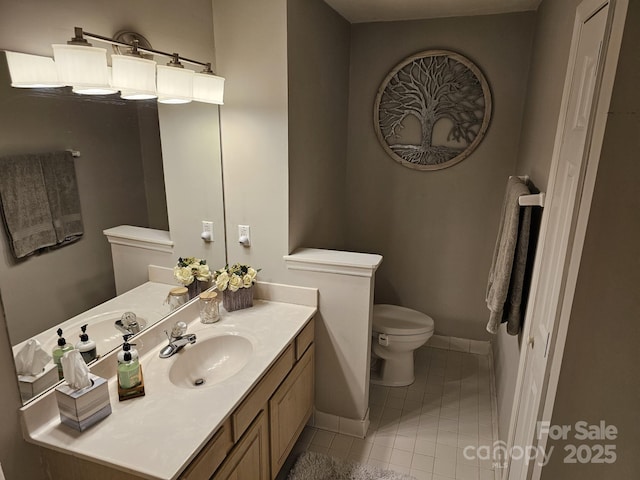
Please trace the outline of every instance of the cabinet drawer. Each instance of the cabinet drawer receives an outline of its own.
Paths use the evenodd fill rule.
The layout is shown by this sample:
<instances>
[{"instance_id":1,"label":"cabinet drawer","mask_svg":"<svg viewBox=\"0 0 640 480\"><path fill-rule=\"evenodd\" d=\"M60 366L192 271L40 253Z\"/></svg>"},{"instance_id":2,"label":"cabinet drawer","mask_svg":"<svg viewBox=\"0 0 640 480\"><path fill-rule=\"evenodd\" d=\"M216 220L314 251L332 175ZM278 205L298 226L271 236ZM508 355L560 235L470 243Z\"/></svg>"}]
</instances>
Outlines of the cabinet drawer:
<instances>
[{"instance_id":1,"label":"cabinet drawer","mask_svg":"<svg viewBox=\"0 0 640 480\"><path fill-rule=\"evenodd\" d=\"M227 419L214 436L205 446L182 474L179 480L209 480L215 471L223 461L233 446L234 442L232 437L231 424L230 419Z\"/></svg>"},{"instance_id":2,"label":"cabinet drawer","mask_svg":"<svg viewBox=\"0 0 640 480\"><path fill-rule=\"evenodd\" d=\"M307 349L311 344L314 340L315 319L313 317L298 335L295 340L296 352L296 360L300 360Z\"/></svg>"},{"instance_id":3,"label":"cabinet drawer","mask_svg":"<svg viewBox=\"0 0 640 480\"><path fill-rule=\"evenodd\" d=\"M233 435L234 442L237 442L244 432L249 426L257 415L265 406L271 396L286 377L294 363L294 347L291 343L285 351L278 359L263 378L236 410L232 415Z\"/></svg>"}]
</instances>

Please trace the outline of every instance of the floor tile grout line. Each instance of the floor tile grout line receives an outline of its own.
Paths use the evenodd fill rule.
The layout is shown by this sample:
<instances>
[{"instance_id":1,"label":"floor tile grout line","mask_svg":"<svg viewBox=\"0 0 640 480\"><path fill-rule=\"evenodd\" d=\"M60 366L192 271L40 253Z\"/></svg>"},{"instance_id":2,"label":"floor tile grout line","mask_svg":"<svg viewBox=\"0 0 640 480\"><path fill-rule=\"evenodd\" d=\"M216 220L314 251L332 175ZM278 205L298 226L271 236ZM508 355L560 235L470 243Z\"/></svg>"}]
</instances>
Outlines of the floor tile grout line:
<instances>
[{"instance_id":1,"label":"floor tile grout line","mask_svg":"<svg viewBox=\"0 0 640 480\"><path fill-rule=\"evenodd\" d=\"M483 469L480 463L469 463L461 459L460 452L466 435L475 443L480 442L481 411L486 411L486 404L484 399L483 368L489 366L486 378L489 384L491 436L495 437L496 419L496 404L494 380L490 356L452 350L436 352L421 352L423 365L419 367L420 375L416 374L416 382L413 386L394 391L389 387L372 386L372 394L376 395L376 414L372 419L371 430L364 439L355 439L349 443L348 452L334 452L344 458L354 458L363 463L393 466L392 459L406 461L407 465L398 465L404 472L414 470L414 460L424 460L433 473L436 468L436 459L448 459L450 470L440 473L450 473L455 479L458 468L462 472L469 469L480 474ZM332 434L326 448L313 443L317 433L317 429L309 436L307 447L329 452L339 437L337 433ZM463 406L470 403L471 415L464 414ZM476 434L465 432L462 428L469 428L469 423ZM447 452L447 457L437 456L438 451ZM375 446L374 455L383 459L376 459L371 456ZM432 416L436 424L429 425ZM379 432L384 433L378 437L379 442L375 442ZM440 443L439 438L450 443ZM390 398L401 399L389 402ZM430 405L435 409L424 409Z\"/></svg>"}]
</instances>

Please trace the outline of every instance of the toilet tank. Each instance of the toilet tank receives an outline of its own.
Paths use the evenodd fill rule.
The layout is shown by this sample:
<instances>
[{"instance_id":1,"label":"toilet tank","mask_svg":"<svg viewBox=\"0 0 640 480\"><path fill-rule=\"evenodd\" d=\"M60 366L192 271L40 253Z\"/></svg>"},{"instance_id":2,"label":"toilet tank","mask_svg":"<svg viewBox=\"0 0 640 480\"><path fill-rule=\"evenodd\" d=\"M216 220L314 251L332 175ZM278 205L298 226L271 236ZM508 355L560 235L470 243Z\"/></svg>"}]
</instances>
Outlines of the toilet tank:
<instances>
[{"instance_id":1,"label":"toilet tank","mask_svg":"<svg viewBox=\"0 0 640 480\"><path fill-rule=\"evenodd\" d=\"M103 231L111 246L116 292L119 295L148 281L148 265L154 265L170 268L174 266L173 250L174 244L168 231L147 228L127 225L121 225Z\"/></svg>"}]
</instances>

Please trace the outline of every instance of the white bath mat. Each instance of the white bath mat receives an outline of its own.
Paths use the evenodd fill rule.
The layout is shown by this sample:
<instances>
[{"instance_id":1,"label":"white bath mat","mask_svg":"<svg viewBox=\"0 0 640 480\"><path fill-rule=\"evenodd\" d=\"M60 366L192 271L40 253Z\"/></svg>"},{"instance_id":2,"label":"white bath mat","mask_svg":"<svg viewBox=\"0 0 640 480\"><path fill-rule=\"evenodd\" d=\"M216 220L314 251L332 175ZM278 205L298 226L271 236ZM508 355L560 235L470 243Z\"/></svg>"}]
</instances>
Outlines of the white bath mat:
<instances>
[{"instance_id":1,"label":"white bath mat","mask_svg":"<svg viewBox=\"0 0 640 480\"><path fill-rule=\"evenodd\" d=\"M385 470L372 466L355 463L314 452L304 452L299 457L290 472L287 480L415 480L414 477L389 470Z\"/></svg>"}]
</instances>

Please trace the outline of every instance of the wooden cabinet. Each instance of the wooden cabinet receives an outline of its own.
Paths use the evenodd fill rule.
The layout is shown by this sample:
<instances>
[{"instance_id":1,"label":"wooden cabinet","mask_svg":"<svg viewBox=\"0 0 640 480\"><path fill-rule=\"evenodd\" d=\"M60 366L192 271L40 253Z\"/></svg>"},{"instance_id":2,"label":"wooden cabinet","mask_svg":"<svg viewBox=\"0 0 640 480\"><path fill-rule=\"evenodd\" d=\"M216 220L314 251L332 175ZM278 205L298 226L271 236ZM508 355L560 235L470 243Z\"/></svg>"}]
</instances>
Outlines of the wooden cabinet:
<instances>
[{"instance_id":1,"label":"wooden cabinet","mask_svg":"<svg viewBox=\"0 0 640 480\"><path fill-rule=\"evenodd\" d=\"M266 407L267 403L278 387L287 376L291 370L295 362L293 345L289 345L285 351L276 361L256 386L252 390L231 416L233 428L233 435L234 441L238 441L244 432L248 427L259 412Z\"/></svg>"},{"instance_id":2,"label":"wooden cabinet","mask_svg":"<svg viewBox=\"0 0 640 480\"><path fill-rule=\"evenodd\" d=\"M305 328L279 358L263 378L231 416L234 440L240 439L212 480L252 480L275 479L300 435L313 410L314 400L314 365L313 320ZM251 427L246 428L252 420ZM266 432L267 438L262 437Z\"/></svg>"},{"instance_id":3,"label":"wooden cabinet","mask_svg":"<svg viewBox=\"0 0 640 480\"><path fill-rule=\"evenodd\" d=\"M254 421L238 443L236 445L226 459L215 476L215 480L270 480L269 457L269 434L268 430L269 426L266 412L262 411Z\"/></svg>"},{"instance_id":4,"label":"wooden cabinet","mask_svg":"<svg viewBox=\"0 0 640 480\"><path fill-rule=\"evenodd\" d=\"M257 384L234 411L229 416L181 474L178 480L274 480L296 442L312 412L314 403L314 325L312 319L299 334L289 344ZM59 477L124 480L141 480L140 476L44 448L44 460L54 479Z\"/></svg>"},{"instance_id":5,"label":"wooden cabinet","mask_svg":"<svg viewBox=\"0 0 640 480\"><path fill-rule=\"evenodd\" d=\"M295 340L296 357L296 361L300 360L308 348L314 341L315 323L315 319L312 318L303 329L297 336Z\"/></svg>"},{"instance_id":6,"label":"wooden cabinet","mask_svg":"<svg viewBox=\"0 0 640 480\"><path fill-rule=\"evenodd\" d=\"M313 410L314 398L314 348L311 344L289 375L269 401L270 427L271 469L272 478L275 478L287 458L310 416Z\"/></svg>"},{"instance_id":7,"label":"wooden cabinet","mask_svg":"<svg viewBox=\"0 0 640 480\"><path fill-rule=\"evenodd\" d=\"M233 446L233 439L230 419L227 419L223 425L218 430L187 468L180 476L180 480L209 480L212 474L221 464Z\"/></svg>"}]
</instances>

